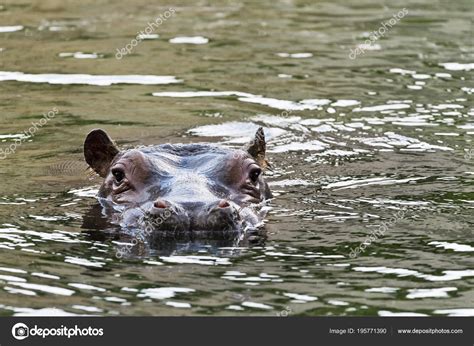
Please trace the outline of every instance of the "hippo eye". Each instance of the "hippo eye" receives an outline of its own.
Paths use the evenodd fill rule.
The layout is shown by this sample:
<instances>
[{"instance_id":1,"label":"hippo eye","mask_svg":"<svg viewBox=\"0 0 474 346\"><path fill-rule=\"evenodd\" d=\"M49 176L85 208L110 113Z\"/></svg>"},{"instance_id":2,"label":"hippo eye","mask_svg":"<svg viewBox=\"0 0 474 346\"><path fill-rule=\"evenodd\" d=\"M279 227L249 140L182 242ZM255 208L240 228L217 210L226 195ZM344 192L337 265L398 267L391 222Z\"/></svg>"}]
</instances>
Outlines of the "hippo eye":
<instances>
[{"instance_id":1,"label":"hippo eye","mask_svg":"<svg viewBox=\"0 0 474 346\"><path fill-rule=\"evenodd\" d=\"M260 168L255 168L250 171L249 176L250 180L254 183L256 183L261 173L262 172Z\"/></svg>"},{"instance_id":2,"label":"hippo eye","mask_svg":"<svg viewBox=\"0 0 474 346\"><path fill-rule=\"evenodd\" d=\"M123 170L116 168L114 169L112 169L112 174L114 177L116 182L119 183L124 179L125 175L123 171Z\"/></svg>"}]
</instances>

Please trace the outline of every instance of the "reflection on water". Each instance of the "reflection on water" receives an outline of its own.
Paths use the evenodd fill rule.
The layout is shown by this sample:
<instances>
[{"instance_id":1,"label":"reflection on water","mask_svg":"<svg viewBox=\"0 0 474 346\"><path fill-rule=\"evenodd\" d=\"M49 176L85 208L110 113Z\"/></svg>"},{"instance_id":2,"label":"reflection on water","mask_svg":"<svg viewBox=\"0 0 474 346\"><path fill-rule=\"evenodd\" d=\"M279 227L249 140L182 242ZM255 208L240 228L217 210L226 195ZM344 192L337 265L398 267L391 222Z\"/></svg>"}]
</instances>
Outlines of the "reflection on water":
<instances>
[{"instance_id":1,"label":"reflection on water","mask_svg":"<svg viewBox=\"0 0 474 346\"><path fill-rule=\"evenodd\" d=\"M84 74L27 74L20 72L8 72L0 71L0 81L12 81L36 83L63 84L80 84L104 86L108 86L114 84L163 84L178 83L181 82L172 76L130 75L118 76L120 75L96 75L96 76ZM78 57L77 52L73 57ZM85 57L81 52L83 58Z\"/></svg>"},{"instance_id":2,"label":"reflection on water","mask_svg":"<svg viewBox=\"0 0 474 346\"><path fill-rule=\"evenodd\" d=\"M0 228L0 314L21 316L42 315L288 315L473 316L474 307L471 301L474 279L472 210L474 109L472 101L472 49L469 35L472 6L469 2L426 1L384 6L363 1L334 4L330 2L232 2L196 7L176 6L176 13L123 59L116 60L114 54L164 8L141 0L125 12L116 4L63 5L50 0L31 6L5 5L0 12L0 96L2 111L0 118L0 151L22 139L22 148L1 161ZM120 231L102 216L95 199L100 178L88 172L82 158L82 142L89 129L103 127L125 148L167 142L215 142L235 148L247 142L259 126L264 126L273 170L267 176L275 196L267 220L265 242L244 244L215 241L167 242L134 246L129 256L118 259L117 250L132 243L133 235ZM352 61L348 56L350 49L363 42L368 33L405 6L410 12L377 45ZM60 112L30 138L23 133L45 112L56 107ZM351 256L351 250L362 245L371 234L378 234L357 256ZM400 210L404 216L391 222Z\"/></svg>"}]
</instances>

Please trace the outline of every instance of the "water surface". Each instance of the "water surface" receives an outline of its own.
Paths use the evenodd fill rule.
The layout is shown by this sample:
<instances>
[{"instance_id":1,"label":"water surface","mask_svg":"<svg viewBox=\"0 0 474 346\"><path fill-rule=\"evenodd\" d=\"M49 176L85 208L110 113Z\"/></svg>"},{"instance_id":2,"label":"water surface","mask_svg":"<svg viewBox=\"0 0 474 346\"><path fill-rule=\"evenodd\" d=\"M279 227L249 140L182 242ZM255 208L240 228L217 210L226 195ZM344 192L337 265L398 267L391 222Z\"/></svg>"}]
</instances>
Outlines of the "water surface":
<instances>
[{"instance_id":1,"label":"water surface","mask_svg":"<svg viewBox=\"0 0 474 346\"><path fill-rule=\"evenodd\" d=\"M180 2L164 6L140 0L125 4L89 1L70 3L52 0L37 2L6 2L0 9L0 151L22 142L0 162L0 315L344 315L474 315L473 164L474 105L472 101L473 86L472 5L471 1L361 2L264 1ZM276 197L267 218L267 240L260 244L177 243L135 248L129 256L117 258L117 251L132 240L98 222L95 195L101 179L89 173L82 157L82 141L92 128L104 127L123 148L167 142L211 142L236 147L246 142L259 126L264 126L268 140L268 156L274 168L267 176ZM409 12L378 41L354 60L348 54L403 7ZM116 60L116 51L126 46L147 24L172 7L177 12L135 46L131 52ZM55 107L59 113L31 135L27 130ZM384 225L386 231L355 256L353 251Z\"/></svg>"}]
</instances>

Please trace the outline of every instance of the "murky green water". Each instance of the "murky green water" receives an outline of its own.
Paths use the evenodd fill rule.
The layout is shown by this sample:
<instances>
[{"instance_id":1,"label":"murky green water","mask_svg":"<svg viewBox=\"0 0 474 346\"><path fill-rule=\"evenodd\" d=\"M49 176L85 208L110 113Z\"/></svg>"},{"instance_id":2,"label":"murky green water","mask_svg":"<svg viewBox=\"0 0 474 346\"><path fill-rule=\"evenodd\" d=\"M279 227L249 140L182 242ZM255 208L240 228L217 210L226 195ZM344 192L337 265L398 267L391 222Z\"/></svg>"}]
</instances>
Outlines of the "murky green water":
<instances>
[{"instance_id":1,"label":"murky green water","mask_svg":"<svg viewBox=\"0 0 474 346\"><path fill-rule=\"evenodd\" d=\"M120 3L109 1L29 1L8 1L0 7L0 159L0 315L76 314L123 315L377 315L409 314L440 315L474 315L473 164L474 156L472 10L472 1L367 2L259 1L176 2L162 7L146 0ZM169 142L210 141L239 146L261 125L265 126L274 170L269 179L276 196L267 223L268 238L263 246L221 247L174 244L160 248L136 249L130 258L118 259L115 254L124 241L93 217L94 194L101 180L88 175L82 157L82 142L89 129L104 127L123 147ZM175 9L150 35L119 60L115 49L125 47L137 33L171 8ZM353 60L349 54L403 7L409 12ZM55 108L58 112L30 135L24 132ZM354 250L378 231L364 250L354 256Z\"/></svg>"}]
</instances>

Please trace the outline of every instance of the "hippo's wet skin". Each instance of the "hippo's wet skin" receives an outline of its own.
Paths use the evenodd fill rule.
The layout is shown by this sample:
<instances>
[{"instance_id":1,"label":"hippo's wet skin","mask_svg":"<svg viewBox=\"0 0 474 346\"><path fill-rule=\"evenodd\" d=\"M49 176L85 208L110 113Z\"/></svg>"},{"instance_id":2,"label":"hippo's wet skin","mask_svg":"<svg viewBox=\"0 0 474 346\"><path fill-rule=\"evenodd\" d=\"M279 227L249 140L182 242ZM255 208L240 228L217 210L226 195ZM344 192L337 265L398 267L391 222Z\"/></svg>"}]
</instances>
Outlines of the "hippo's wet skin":
<instances>
[{"instance_id":1,"label":"hippo's wet skin","mask_svg":"<svg viewBox=\"0 0 474 346\"><path fill-rule=\"evenodd\" d=\"M124 228L144 230L151 236L195 239L196 238L234 238L250 230L259 229L262 224L263 212L262 207L271 195L263 173L267 165L265 154L266 145L263 131L261 127L257 132L253 141L243 149L236 150L208 144L182 144L176 145L166 144L121 151L115 145L108 135L102 130L98 129L92 131L88 134L84 144L84 153L86 161L104 180L98 195L105 212L113 221Z\"/></svg>"}]
</instances>

